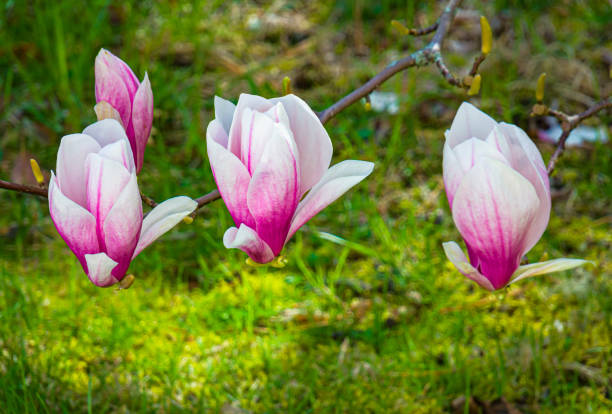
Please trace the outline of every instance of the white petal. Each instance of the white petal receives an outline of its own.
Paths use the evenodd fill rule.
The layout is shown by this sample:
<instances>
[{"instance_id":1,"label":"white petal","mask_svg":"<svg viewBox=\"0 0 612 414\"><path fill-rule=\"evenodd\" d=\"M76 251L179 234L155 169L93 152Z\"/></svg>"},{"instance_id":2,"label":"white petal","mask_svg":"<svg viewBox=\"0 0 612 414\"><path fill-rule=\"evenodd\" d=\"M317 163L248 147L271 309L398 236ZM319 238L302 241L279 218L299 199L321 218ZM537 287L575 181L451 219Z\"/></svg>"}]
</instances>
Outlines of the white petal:
<instances>
[{"instance_id":1,"label":"white petal","mask_svg":"<svg viewBox=\"0 0 612 414\"><path fill-rule=\"evenodd\" d=\"M96 140L89 135L81 134L72 134L63 137L60 144L57 156L57 180L63 194L70 199L81 206L85 208L87 195L86 188L85 163L88 154L100 151L100 146Z\"/></svg>"},{"instance_id":2,"label":"white petal","mask_svg":"<svg viewBox=\"0 0 612 414\"><path fill-rule=\"evenodd\" d=\"M286 241L290 239L296 231L315 215L322 210L371 173L374 167L374 163L356 160L346 160L331 167L314 187L310 191L299 204L292 220L289 232L287 236Z\"/></svg>"},{"instance_id":3,"label":"white petal","mask_svg":"<svg viewBox=\"0 0 612 414\"><path fill-rule=\"evenodd\" d=\"M119 140L103 147L98 153L99 156L115 161L123 165L127 170L131 172L135 170L135 166L130 144L127 140Z\"/></svg>"},{"instance_id":4,"label":"white petal","mask_svg":"<svg viewBox=\"0 0 612 414\"><path fill-rule=\"evenodd\" d=\"M463 102L460 106L453 121L450 129L446 133L446 139L451 148L452 148L464 141L473 137L483 140L486 139L491 130L497 125L496 121L473 105L467 102Z\"/></svg>"},{"instance_id":5,"label":"white petal","mask_svg":"<svg viewBox=\"0 0 612 414\"><path fill-rule=\"evenodd\" d=\"M128 140L126 133L120 123L113 119L105 119L90 125L83 130L83 134L86 134L94 138L100 145L102 147L122 139Z\"/></svg>"},{"instance_id":6,"label":"white petal","mask_svg":"<svg viewBox=\"0 0 612 414\"><path fill-rule=\"evenodd\" d=\"M138 242L132 258L136 257L142 250L148 246L158 238L178 224L182 219L194 211L197 207L197 202L185 196L179 196L167 200L156 206L144 219L142 223L142 228Z\"/></svg>"},{"instance_id":7,"label":"white petal","mask_svg":"<svg viewBox=\"0 0 612 414\"><path fill-rule=\"evenodd\" d=\"M560 258L543 262L536 263L520 266L514 273L509 284L526 278L570 269L578 267L591 262L585 260L579 259Z\"/></svg>"},{"instance_id":8,"label":"white petal","mask_svg":"<svg viewBox=\"0 0 612 414\"><path fill-rule=\"evenodd\" d=\"M227 136L228 132L229 133L236 105L229 101L215 95L214 100L215 119L219 121Z\"/></svg>"},{"instance_id":9,"label":"white petal","mask_svg":"<svg viewBox=\"0 0 612 414\"><path fill-rule=\"evenodd\" d=\"M489 280L469 263L464 253L456 242L443 242L443 248L448 259L457 269L461 273L468 278L476 283L483 288L490 291L494 291L495 289Z\"/></svg>"},{"instance_id":10,"label":"white petal","mask_svg":"<svg viewBox=\"0 0 612 414\"><path fill-rule=\"evenodd\" d=\"M267 111L274 104L266 99L259 96L247 94L241 94L235 109L228 136L229 136L227 149L238 157L240 157L242 130L242 126L241 121L243 116L243 112L247 107L254 111L261 112Z\"/></svg>"},{"instance_id":11,"label":"white petal","mask_svg":"<svg viewBox=\"0 0 612 414\"><path fill-rule=\"evenodd\" d=\"M112 276L111 271L118 264L104 253L99 253L95 254L86 254L85 258L87 265L89 278L96 286L105 287L112 285L118 282L116 278Z\"/></svg>"}]
</instances>

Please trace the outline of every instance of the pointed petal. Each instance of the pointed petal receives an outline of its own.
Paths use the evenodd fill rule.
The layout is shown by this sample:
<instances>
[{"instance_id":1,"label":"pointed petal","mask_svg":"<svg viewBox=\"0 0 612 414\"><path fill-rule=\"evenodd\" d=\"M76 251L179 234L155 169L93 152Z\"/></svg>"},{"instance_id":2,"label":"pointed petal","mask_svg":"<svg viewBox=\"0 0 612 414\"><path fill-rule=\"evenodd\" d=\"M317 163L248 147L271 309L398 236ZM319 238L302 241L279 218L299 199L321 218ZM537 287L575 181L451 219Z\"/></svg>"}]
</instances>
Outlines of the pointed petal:
<instances>
[{"instance_id":1,"label":"pointed petal","mask_svg":"<svg viewBox=\"0 0 612 414\"><path fill-rule=\"evenodd\" d=\"M525 251L525 236L538 209L539 201L531 183L504 163L487 157L482 157L478 163L465 175L455 194L452 211L455 224L466 242L478 257L478 261L472 259L472 263L478 263L480 272L488 278L496 289L506 285L512 273L516 270Z\"/></svg>"},{"instance_id":2,"label":"pointed petal","mask_svg":"<svg viewBox=\"0 0 612 414\"><path fill-rule=\"evenodd\" d=\"M284 244L292 218L294 214L300 198L299 189L299 172L297 162L291 149L290 138L286 136L287 130L280 124L274 124L273 134L269 139L258 166L253 175L247 191L247 202L248 208L256 222L256 232L270 247L275 255L279 254Z\"/></svg>"},{"instance_id":3,"label":"pointed petal","mask_svg":"<svg viewBox=\"0 0 612 414\"><path fill-rule=\"evenodd\" d=\"M55 175L52 173L49 185L49 206L51 218L60 235L78 259L86 272L87 270L85 259L85 254L92 253L96 253L100 251L96 232L96 224L94 216L85 209L65 196L57 185Z\"/></svg>"},{"instance_id":4,"label":"pointed petal","mask_svg":"<svg viewBox=\"0 0 612 414\"><path fill-rule=\"evenodd\" d=\"M223 131L219 127L219 123L215 120L209 124L207 131L207 152L213 175L220 193L233 219L238 227L242 222L254 228L255 222L247 206L247 194L248 188L251 178L245 167L236 156L218 143L217 139L222 138L220 135Z\"/></svg>"},{"instance_id":5,"label":"pointed petal","mask_svg":"<svg viewBox=\"0 0 612 414\"><path fill-rule=\"evenodd\" d=\"M100 146L93 137L83 134L72 134L63 137L58 150L56 167L57 171L57 180L63 194L71 200L83 207L86 207L86 190L85 161L88 154L100 151Z\"/></svg>"},{"instance_id":6,"label":"pointed petal","mask_svg":"<svg viewBox=\"0 0 612 414\"><path fill-rule=\"evenodd\" d=\"M330 164L333 150L331 141L327 132L317 116L308 105L307 103L295 95L290 94L282 97L271 99L270 102L274 103L281 102L288 115L294 139L297 145L299 157L298 162L300 166L300 194L302 195L320 181L328 169Z\"/></svg>"},{"instance_id":7,"label":"pointed petal","mask_svg":"<svg viewBox=\"0 0 612 414\"><path fill-rule=\"evenodd\" d=\"M460 106L453 121L450 129L446 133L446 139L450 147L452 148L464 141L473 137L483 140L486 139L491 130L497 125L496 121L473 105L467 102L463 102Z\"/></svg>"},{"instance_id":8,"label":"pointed petal","mask_svg":"<svg viewBox=\"0 0 612 414\"><path fill-rule=\"evenodd\" d=\"M456 242L443 242L443 248L448 259L457 269L462 274L469 279L475 282L480 286L488 291L492 291L496 290L489 280L484 276L468 262L464 253Z\"/></svg>"},{"instance_id":9,"label":"pointed petal","mask_svg":"<svg viewBox=\"0 0 612 414\"><path fill-rule=\"evenodd\" d=\"M502 123L492 131L487 140L497 147L508 161L510 166L531 182L535 189L540 201L539 209L526 237L526 250L530 250L539 240L546 228L549 220L551 207L551 200L548 174L539 150L523 130L511 124Z\"/></svg>"},{"instance_id":10,"label":"pointed petal","mask_svg":"<svg viewBox=\"0 0 612 414\"><path fill-rule=\"evenodd\" d=\"M97 287L107 287L119 282L111 273L117 264L117 263L104 253L98 253L96 254L86 254L85 258L88 270L88 277Z\"/></svg>"},{"instance_id":11,"label":"pointed petal","mask_svg":"<svg viewBox=\"0 0 612 414\"><path fill-rule=\"evenodd\" d=\"M100 147L102 147L123 139L128 140L127 136L124 129L118 121L109 118L94 123L90 125L83 130L83 133L92 137L99 143Z\"/></svg>"},{"instance_id":12,"label":"pointed petal","mask_svg":"<svg viewBox=\"0 0 612 414\"><path fill-rule=\"evenodd\" d=\"M315 215L341 196L347 191L366 177L373 171L374 164L370 162L354 160L346 160L331 167L322 178L310 191L299 204L292 220L289 232L287 236L287 241L294 235L296 231Z\"/></svg>"},{"instance_id":13,"label":"pointed petal","mask_svg":"<svg viewBox=\"0 0 612 414\"><path fill-rule=\"evenodd\" d=\"M215 119L219 121L227 136L229 132L236 107L236 105L229 101L219 97L215 95L214 99Z\"/></svg>"},{"instance_id":14,"label":"pointed petal","mask_svg":"<svg viewBox=\"0 0 612 414\"><path fill-rule=\"evenodd\" d=\"M514 273L509 283L513 283L525 278L556 272L572 269L592 262L580 259L562 258L536 263L520 266Z\"/></svg>"},{"instance_id":15,"label":"pointed petal","mask_svg":"<svg viewBox=\"0 0 612 414\"><path fill-rule=\"evenodd\" d=\"M122 279L130 264L132 256L138 242L143 220L142 204L137 183L136 173L132 172L130 179L117 199L105 219L102 227L107 255L119 264L113 269L113 276L118 280Z\"/></svg>"},{"instance_id":16,"label":"pointed petal","mask_svg":"<svg viewBox=\"0 0 612 414\"><path fill-rule=\"evenodd\" d=\"M228 135L229 137L227 149L238 157L240 157L242 130L242 125L241 121L243 117L243 112L247 107L254 111L261 112L267 111L267 110L274 105L266 99L259 96L247 94L241 94L235 109Z\"/></svg>"},{"instance_id":17,"label":"pointed petal","mask_svg":"<svg viewBox=\"0 0 612 414\"><path fill-rule=\"evenodd\" d=\"M122 118L123 125L128 125L131 118L131 111L132 103L131 96L123 79L102 60L96 59L95 70L95 86L96 102L104 101L109 103L114 109L118 111Z\"/></svg>"},{"instance_id":18,"label":"pointed petal","mask_svg":"<svg viewBox=\"0 0 612 414\"><path fill-rule=\"evenodd\" d=\"M150 82L146 72L144 79L140 85L134 97L132 112L132 124L134 132L134 142L131 142L132 148L138 173L141 170L143 163L145 148L150 135L153 119L153 110L154 106L153 95Z\"/></svg>"},{"instance_id":19,"label":"pointed petal","mask_svg":"<svg viewBox=\"0 0 612 414\"><path fill-rule=\"evenodd\" d=\"M267 263L273 260L275 256L270 248L265 241L263 241L253 229L242 223L239 228L233 227L229 228L225 233L223 239L224 246L227 248L234 248L239 249L247 253L252 260L258 263Z\"/></svg>"},{"instance_id":20,"label":"pointed petal","mask_svg":"<svg viewBox=\"0 0 612 414\"><path fill-rule=\"evenodd\" d=\"M142 223L142 228L138 242L132 258L136 257L142 250L148 246L158 238L178 224L182 219L194 211L197 207L197 202L185 196L179 196L166 200L158 205L147 215Z\"/></svg>"},{"instance_id":21,"label":"pointed petal","mask_svg":"<svg viewBox=\"0 0 612 414\"><path fill-rule=\"evenodd\" d=\"M131 149L128 141L124 139L114 142L103 147L97 154L101 157L115 161L121 164L126 170L130 171L135 171L135 167Z\"/></svg>"},{"instance_id":22,"label":"pointed petal","mask_svg":"<svg viewBox=\"0 0 612 414\"><path fill-rule=\"evenodd\" d=\"M95 65L104 64L112 71L116 73L126 86L130 97L134 96L139 84L138 78L136 76L129 66L122 60L107 50L105 49L101 49L96 58Z\"/></svg>"}]
</instances>

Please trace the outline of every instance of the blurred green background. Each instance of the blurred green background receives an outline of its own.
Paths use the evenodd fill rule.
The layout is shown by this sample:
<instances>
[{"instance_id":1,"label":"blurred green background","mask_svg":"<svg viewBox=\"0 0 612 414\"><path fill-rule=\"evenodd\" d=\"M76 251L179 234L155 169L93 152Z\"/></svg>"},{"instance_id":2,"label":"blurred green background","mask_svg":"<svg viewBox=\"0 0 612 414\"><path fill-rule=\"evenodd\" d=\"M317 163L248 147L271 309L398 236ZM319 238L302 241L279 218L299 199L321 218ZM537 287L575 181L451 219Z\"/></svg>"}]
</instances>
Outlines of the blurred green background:
<instances>
[{"instance_id":1,"label":"blurred green background","mask_svg":"<svg viewBox=\"0 0 612 414\"><path fill-rule=\"evenodd\" d=\"M51 224L45 199L0 191L0 412L206 412L237 413L312 412L603 413L612 411L612 210L611 144L599 143L566 151L552 179L553 207L549 229L527 258L532 262L547 258L574 257L595 261L595 266L525 281L495 295L485 292L459 274L445 259L440 243L460 239L449 212L441 176L443 133L466 94L446 84L433 67L402 72L380 88L399 97L398 113L366 112L361 104L354 105L326 125L334 145L334 163L349 158L376 162L374 174L309 222L285 248L286 268L248 267L243 252L224 249L221 239L232 220L220 200L208 205L192 225L180 224L136 259L129 270L137 277L130 290L100 289L92 285ZM142 190L157 200L181 194L197 197L215 188L205 148L205 127L212 118L214 94L235 101L242 91L270 97L281 94L283 76L291 76L294 91L319 111L364 82L391 61L425 45L428 39L402 36L389 24L393 18L415 28L432 24L445 5L441 2L377 0L335 1L47 1L12 0L0 4L0 178L32 183L28 160L33 155L47 171L53 168L60 137L94 122L94 57L102 46L124 59L140 78L148 71L155 97L154 128L139 181ZM487 15L494 30L494 49L481 68L483 82L480 96L468 99L497 119L515 123L532 134L540 121L529 117L537 75L547 71L546 103L572 113L611 93L612 6L606 1L465 1L444 44L446 61L458 76L467 73L480 44L479 15ZM611 130L609 112L586 123ZM546 161L555 148L539 143Z\"/></svg>"}]
</instances>

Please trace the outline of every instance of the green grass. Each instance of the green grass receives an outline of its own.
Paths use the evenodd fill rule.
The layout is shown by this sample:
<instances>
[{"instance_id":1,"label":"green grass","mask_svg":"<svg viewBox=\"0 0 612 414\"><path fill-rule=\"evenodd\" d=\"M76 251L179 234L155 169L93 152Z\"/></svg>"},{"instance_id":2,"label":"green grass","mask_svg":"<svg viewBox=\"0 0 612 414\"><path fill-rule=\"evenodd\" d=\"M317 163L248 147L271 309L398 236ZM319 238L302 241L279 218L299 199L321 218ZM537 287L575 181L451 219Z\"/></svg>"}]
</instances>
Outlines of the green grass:
<instances>
[{"instance_id":1,"label":"green grass","mask_svg":"<svg viewBox=\"0 0 612 414\"><path fill-rule=\"evenodd\" d=\"M465 94L446 85L433 68L399 74L381 89L399 93L402 111L396 115L366 112L357 104L326 125L334 144L334 163L347 158L376 161L375 171L369 178L309 222L284 249L289 264L283 269L247 267L243 252L223 249L221 236L232 220L220 201L210 204L192 225L180 224L135 260L130 269L137 281L129 290L99 289L90 283L52 225L45 200L0 191L0 412L352 412L449 412L456 397L473 396L488 402L502 396L522 412L599 413L612 411L612 374L611 145L567 151L552 180L556 194L549 229L528 256L530 261L566 256L593 260L596 266L525 281L499 294L489 294L466 280L447 262L440 243L460 239L449 213L441 178L443 134ZM141 78L147 70L156 96L154 130L139 180L142 189L157 200L180 194L198 196L214 188L204 140L214 93L235 100L240 92L279 95L283 76L291 76L295 91L319 111L366 79L391 60L423 45L426 39L401 38L390 26L391 19L427 26L441 10L426 2L377 1L287 2L126 2L92 1L85 10L80 2L4 2L0 14L0 177L30 177L27 169L14 168L19 158L35 155L41 165L53 169L59 138L94 121L93 60L100 47L107 47L127 61ZM470 99L497 119L513 122L529 131L534 82L541 71L548 72L546 98L568 112L583 110L584 101L611 94L604 54L610 47L609 22L612 17L606 2L584 1L567 3L500 0L488 3L465 1L463 6L477 15L457 22L446 43L448 63L462 75L479 49L478 14L487 14L495 34L494 50L482 66L482 97ZM610 125L609 113L590 123ZM540 146L546 160L554 148Z\"/></svg>"}]
</instances>

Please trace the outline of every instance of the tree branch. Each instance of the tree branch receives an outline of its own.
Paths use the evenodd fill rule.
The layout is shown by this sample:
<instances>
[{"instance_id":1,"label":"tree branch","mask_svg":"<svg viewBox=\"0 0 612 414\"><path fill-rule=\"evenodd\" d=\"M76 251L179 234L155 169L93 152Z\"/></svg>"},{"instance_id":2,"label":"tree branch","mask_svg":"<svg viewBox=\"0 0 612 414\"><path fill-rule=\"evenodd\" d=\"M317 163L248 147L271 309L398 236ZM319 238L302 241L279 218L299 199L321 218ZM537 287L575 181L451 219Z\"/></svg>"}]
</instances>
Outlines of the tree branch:
<instances>
[{"instance_id":1,"label":"tree branch","mask_svg":"<svg viewBox=\"0 0 612 414\"><path fill-rule=\"evenodd\" d=\"M31 194L47 198L47 189L39 186L34 186L26 185L0 180L0 188L18 192L26 193L27 194Z\"/></svg>"},{"instance_id":2,"label":"tree branch","mask_svg":"<svg viewBox=\"0 0 612 414\"><path fill-rule=\"evenodd\" d=\"M564 151L566 146L566 142L570 134L581 122L590 117L607 108L612 107L612 98L608 97L597 103L581 113L573 115L568 115L560 111L546 108L546 113L555 117L561 122L562 133L557 144L557 148L551 157L548 164L547 171L549 175L552 173L559 158Z\"/></svg>"}]
</instances>

